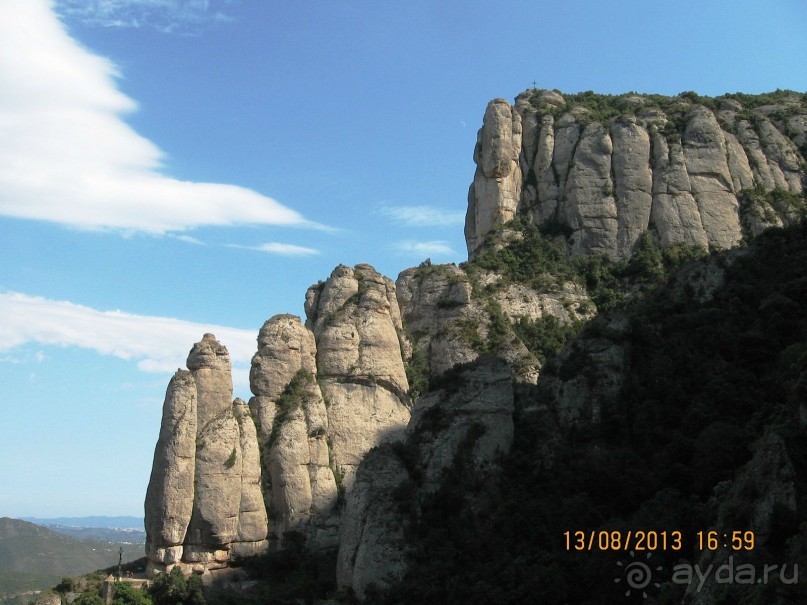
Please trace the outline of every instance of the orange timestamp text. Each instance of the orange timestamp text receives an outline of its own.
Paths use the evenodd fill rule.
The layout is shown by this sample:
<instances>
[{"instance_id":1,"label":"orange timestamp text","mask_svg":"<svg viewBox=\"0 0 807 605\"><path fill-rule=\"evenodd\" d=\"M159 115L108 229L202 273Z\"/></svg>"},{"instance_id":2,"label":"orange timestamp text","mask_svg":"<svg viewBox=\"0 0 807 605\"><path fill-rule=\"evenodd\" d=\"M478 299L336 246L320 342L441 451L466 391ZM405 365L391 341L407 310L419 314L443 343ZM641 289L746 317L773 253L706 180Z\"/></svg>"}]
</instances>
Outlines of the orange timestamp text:
<instances>
[{"instance_id":1,"label":"orange timestamp text","mask_svg":"<svg viewBox=\"0 0 807 605\"><path fill-rule=\"evenodd\" d=\"M695 545L698 550L706 550L713 551L721 549L736 551L744 550L751 551L755 546L755 535L753 531L747 530L720 531L716 530L703 530L694 533L692 545L686 542L684 532L675 530L671 531L643 530L579 530L563 532L566 550L571 551L655 551L662 550L678 551Z\"/></svg>"}]
</instances>

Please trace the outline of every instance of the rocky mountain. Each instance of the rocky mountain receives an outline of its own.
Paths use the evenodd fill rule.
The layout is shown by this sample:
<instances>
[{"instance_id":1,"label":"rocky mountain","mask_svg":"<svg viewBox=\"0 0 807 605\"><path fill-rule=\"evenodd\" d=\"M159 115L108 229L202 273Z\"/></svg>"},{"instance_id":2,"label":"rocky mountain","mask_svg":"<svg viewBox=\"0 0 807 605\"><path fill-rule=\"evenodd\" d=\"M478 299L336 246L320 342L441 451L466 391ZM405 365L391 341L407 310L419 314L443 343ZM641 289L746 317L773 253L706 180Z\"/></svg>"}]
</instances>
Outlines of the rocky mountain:
<instances>
[{"instance_id":1,"label":"rocky mountain","mask_svg":"<svg viewBox=\"0 0 807 605\"><path fill-rule=\"evenodd\" d=\"M489 102L473 155L477 168L469 193L465 232L469 253L475 254L493 228L522 215L547 232L558 234L571 255L603 254L614 259L628 259L641 235L650 229L663 248L678 243L722 250L739 244L745 226L755 229L791 223L796 218L787 206L758 205L743 193L756 188L765 191L779 190L800 196L804 189L804 152L807 147L807 105L802 94L785 92L759 96L729 95L716 99L703 99L691 92L673 98L635 94L609 96L586 93L565 96L557 91L531 89L519 94L513 106L501 98ZM756 216L742 224L743 204Z\"/></svg>"},{"instance_id":2,"label":"rocky mountain","mask_svg":"<svg viewBox=\"0 0 807 605\"><path fill-rule=\"evenodd\" d=\"M301 543L314 556L334 556L324 572L339 589L367 602L492 602L611 603L616 552L580 553L559 547L564 531L651 529L686 533L687 550L659 555L668 567L677 555L693 563L724 560L730 553L713 553L691 545L698 530L755 531L758 553L802 559L796 544L805 514L804 382L807 335L804 153L807 143L807 95L788 92L703 98L689 92L673 98L650 95L563 95L557 91L531 90L519 95L514 106L498 98L488 105L474 155L478 167L470 190L466 230L470 259L461 266L424 264L401 272L395 284L368 265L341 266L305 293L305 319L286 314L270 317L259 331L250 376L251 400L233 402L228 353L212 335L205 335L169 384L146 502L147 553L152 571L180 568L212 575L246 556L290 552L299 563ZM721 587L679 586L666 577L661 601L715 602ZM591 581L609 588L592 595Z\"/></svg>"},{"instance_id":3,"label":"rocky mountain","mask_svg":"<svg viewBox=\"0 0 807 605\"><path fill-rule=\"evenodd\" d=\"M306 324L290 314L271 317L261 329L249 379L254 396L248 404L232 398L231 368L227 349L208 333L190 352L187 370L178 370L168 388L152 474L146 498L147 555L154 571L176 565L201 572L223 568L230 557L265 552L270 543L280 546L287 531L303 532L312 548L335 549L343 498L354 482L357 468L365 453L378 444L399 439L408 423L411 405L403 357L407 349L393 283L366 264L354 267L338 266L328 280L310 288L306 296Z\"/></svg>"}]
</instances>

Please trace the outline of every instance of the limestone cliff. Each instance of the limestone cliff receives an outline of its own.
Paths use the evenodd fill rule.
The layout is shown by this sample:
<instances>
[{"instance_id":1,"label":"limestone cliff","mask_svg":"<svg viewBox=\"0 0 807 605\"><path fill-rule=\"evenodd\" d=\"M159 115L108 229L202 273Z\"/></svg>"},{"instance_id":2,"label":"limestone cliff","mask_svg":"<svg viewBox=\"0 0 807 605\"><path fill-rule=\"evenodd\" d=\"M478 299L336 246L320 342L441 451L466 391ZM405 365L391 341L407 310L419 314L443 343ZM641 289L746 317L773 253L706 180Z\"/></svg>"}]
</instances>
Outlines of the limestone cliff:
<instances>
[{"instance_id":1,"label":"limestone cliff","mask_svg":"<svg viewBox=\"0 0 807 605\"><path fill-rule=\"evenodd\" d=\"M428 379L436 379L456 365L474 361L482 354L493 352L509 362L514 381L533 384L537 381L541 363L514 333L513 325L522 320L530 322L551 318L557 320L559 324L571 326L592 316L597 310L581 285L570 281L548 281L545 287L534 287L530 284L512 283L496 272L480 268L470 262L462 266L425 264L402 271L396 283L398 299L413 348L413 361L422 360Z\"/></svg>"},{"instance_id":2,"label":"limestone cliff","mask_svg":"<svg viewBox=\"0 0 807 605\"><path fill-rule=\"evenodd\" d=\"M370 265L362 264L352 268L339 265L326 282L310 287L306 295L306 325L313 333L316 340L317 371L323 395L327 402L328 430L334 466L338 471L347 490L352 484L357 467L366 451L381 442L400 439L409 420L409 387L403 360L408 344L403 333L394 282L378 274Z\"/></svg>"},{"instance_id":3,"label":"limestone cliff","mask_svg":"<svg viewBox=\"0 0 807 605\"><path fill-rule=\"evenodd\" d=\"M513 107L501 98L488 103L474 153L476 172L469 194L465 233L469 254L473 256L493 228L522 215L548 233L563 235L567 249L572 255L603 254L619 260L630 257L640 235L650 229L662 247L680 243L721 250L737 245L743 234L743 207L749 190L803 193L805 185L804 160L807 103L803 94L780 92L769 95L769 100L735 94L709 100L687 92L675 98L633 94L611 96L586 93L565 96L555 91L532 89L519 94ZM784 208L764 209L768 224L793 223Z\"/></svg>"},{"instance_id":4,"label":"limestone cliff","mask_svg":"<svg viewBox=\"0 0 807 605\"><path fill-rule=\"evenodd\" d=\"M498 459L509 450L513 436L513 387L508 364L496 357L486 356L457 370L450 378L417 402L403 442L374 449L369 453L360 466L354 490L349 494L340 533L340 545L337 562L337 583L342 588L350 588L362 599L371 583L378 589L384 589L401 580L408 567L407 556L411 550L406 538L407 524L419 515L419 504L440 490L447 474L457 471L457 465L462 465L483 480L492 476Z\"/></svg>"},{"instance_id":5,"label":"limestone cliff","mask_svg":"<svg viewBox=\"0 0 807 605\"><path fill-rule=\"evenodd\" d=\"M202 572L224 566L232 554L256 554L266 549L267 517L260 486L260 469L255 428L244 402L232 399L231 367L227 349L210 334L205 334L203 339L192 348L187 361L189 371L178 370L170 383L166 394L161 427L145 502L146 548L150 569L162 570L174 565Z\"/></svg>"},{"instance_id":6,"label":"limestone cliff","mask_svg":"<svg viewBox=\"0 0 807 605\"><path fill-rule=\"evenodd\" d=\"M353 486L356 469L367 451L380 444L401 439L409 419L411 402L403 358L410 347L404 335L393 282L365 264L353 268L338 266L328 280L310 288L306 297L307 325L294 315L276 315L265 322L258 335L258 349L252 361L249 384L254 395L248 406L241 400L232 401L231 369L228 351L209 334L193 347L187 362L188 370L179 370L169 384L146 502L147 552L151 570L162 570L174 565L203 572L224 566L231 556L261 553L273 542L281 547L285 532L294 531L304 535L310 548L333 549L337 545L341 503Z\"/></svg>"},{"instance_id":7,"label":"limestone cliff","mask_svg":"<svg viewBox=\"0 0 807 605\"><path fill-rule=\"evenodd\" d=\"M783 519L792 524L799 513L805 386L803 235L765 229L796 224L804 218L804 153L807 148L806 95L778 92L761 99L738 94L715 99L630 94L613 97L534 90L519 95L514 106L498 98L488 105L473 156L478 167L469 194L466 233L470 260L458 266L424 264L401 272L395 284L368 265L340 266L305 293L305 318L275 314L261 327L250 374L251 402L233 401L228 351L207 334L169 384L146 502L147 554L153 571L176 565L202 572L225 566L231 556L283 547L288 531L302 535L309 550L337 552L336 582L362 599L374 590L394 588L405 602L445 602L449 583L455 602L526 602L550 584L564 595L557 602L586 602L576 578L557 564L556 539L564 529L621 518L638 527L688 516L730 529L729 511L717 498L741 503L748 526L773 543ZM427 586L415 586L434 549L446 555ZM769 429L775 422L792 425L787 436ZM711 254L742 242L758 246ZM446 544L429 543L436 533Z\"/></svg>"}]
</instances>

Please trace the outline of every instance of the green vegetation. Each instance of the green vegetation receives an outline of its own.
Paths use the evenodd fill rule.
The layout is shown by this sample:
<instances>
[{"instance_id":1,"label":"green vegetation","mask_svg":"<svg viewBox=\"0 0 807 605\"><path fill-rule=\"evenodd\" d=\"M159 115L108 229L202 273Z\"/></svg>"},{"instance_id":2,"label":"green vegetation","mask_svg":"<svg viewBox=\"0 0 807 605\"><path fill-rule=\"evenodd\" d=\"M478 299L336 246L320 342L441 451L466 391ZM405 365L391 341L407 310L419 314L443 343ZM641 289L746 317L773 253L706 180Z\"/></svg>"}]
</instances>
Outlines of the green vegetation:
<instances>
[{"instance_id":1,"label":"green vegetation","mask_svg":"<svg viewBox=\"0 0 807 605\"><path fill-rule=\"evenodd\" d=\"M487 288L488 292L505 287L512 283L520 283L538 291L559 292L564 282L573 282L584 285L600 312L612 309L653 290L681 266L705 256L706 252L700 248L678 244L662 250L655 244L650 233L646 232L637 242L634 254L629 261L613 261L602 255L593 255L570 258L559 242L548 238L536 226L521 220L516 220L505 225L491 235L480 253L466 265L466 270L473 280L477 278L479 268L500 274L501 279ZM500 241L503 230L520 232L520 236L505 242ZM477 288L477 296L486 294Z\"/></svg>"},{"instance_id":2,"label":"green vegetation","mask_svg":"<svg viewBox=\"0 0 807 605\"><path fill-rule=\"evenodd\" d=\"M614 261L602 255L595 255L570 258L561 243L545 234L542 230L521 218L500 227L489 236L478 255L463 266L474 286L474 298L486 301L485 310L488 314L487 333L483 338L478 320L470 317L460 318L452 328L467 345L479 353L497 352L515 335L542 364L560 351L567 340L579 332L583 324L579 319L566 324L550 314L534 321L524 317L511 323L492 294L513 284L520 284L540 292L560 293L567 282L583 285L600 313L638 302L662 284L681 267L704 257L707 252L694 246L676 245L663 249L656 245L650 232L645 232L636 244L633 256L627 261ZM482 271L494 272L499 279L483 288L479 285ZM588 315L592 310L583 302L576 312ZM576 313L568 307L573 318Z\"/></svg>"},{"instance_id":3,"label":"green vegetation","mask_svg":"<svg viewBox=\"0 0 807 605\"><path fill-rule=\"evenodd\" d=\"M512 325L514 332L527 348L542 364L546 362L548 358L558 353L569 338L575 336L581 328L581 322L565 324L552 315L546 315L533 321L524 316Z\"/></svg>"},{"instance_id":4,"label":"green vegetation","mask_svg":"<svg viewBox=\"0 0 807 605\"><path fill-rule=\"evenodd\" d=\"M456 321L452 328L464 342L474 350L480 352L486 350L487 344L480 334L479 327L479 322L472 318L468 317L463 317Z\"/></svg>"},{"instance_id":5,"label":"green vegetation","mask_svg":"<svg viewBox=\"0 0 807 605\"><path fill-rule=\"evenodd\" d=\"M558 291L564 282L574 280L577 276L577 272L569 260L563 247L554 240L542 236L537 227L523 219L517 219L502 226L490 235L482 249L473 260L466 264L465 269L474 284L478 269L493 271L502 276L502 280L487 288L492 289L502 288L510 283L519 283L539 291ZM505 243L501 241L502 231L517 231L522 235Z\"/></svg>"},{"instance_id":6,"label":"green vegetation","mask_svg":"<svg viewBox=\"0 0 807 605\"><path fill-rule=\"evenodd\" d=\"M733 527L749 527L760 495L752 486L731 500L727 487L752 456L751 446L770 430L783 438L795 473L792 479L799 503L795 511L781 505L773 508L771 537L758 543L754 553L735 553L735 565L745 562L807 565L807 507L801 505L807 491L807 432L798 421L800 407L807 397L807 222L794 228L770 230L757 238L744 253L726 252L725 281L709 300L695 301L679 283L663 279L622 312L628 316L628 358L620 395L602 406L602 421L557 430L545 414L517 411L513 449L503 462L501 481L480 483L479 477L455 465L436 497L425 504L407 534L415 548L406 578L383 595L374 595L370 603L526 603L601 605L626 602L624 585L614 584L625 552L576 552L565 549L564 532L579 530L676 530L688 537L681 551L654 551L653 564L669 570L682 559L694 564L701 555L693 537L701 529L715 527L720 510ZM720 603L807 603L807 585L750 585L734 584L721 587ZM684 587L670 582L669 573L656 576L662 587L652 589L656 604L682 603ZM636 268L656 281L665 269L664 257L649 249ZM545 370L552 375L584 376L594 390L599 379L587 366L563 369L572 359ZM552 394L539 388L518 392L521 404L552 401ZM760 476L760 485L773 478Z\"/></svg>"},{"instance_id":7,"label":"green vegetation","mask_svg":"<svg viewBox=\"0 0 807 605\"><path fill-rule=\"evenodd\" d=\"M230 469L235 465L237 458L237 451L235 447L234 447L230 455L224 463L225 468Z\"/></svg>"},{"instance_id":8,"label":"green vegetation","mask_svg":"<svg viewBox=\"0 0 807 605\"><path fill-rule=\"evenodd\" d=\"M758 219L770 225L774 225L778 218L786 225L807 218L807 196L794 194L777 188L768 192L760 183L754 188L741 191L738 195L740 206L740 216L743 233L743 241L748 244L755 237L750 224L753 219Z\"/></svg>"},{"instance_id":9,"label":"green vegetation","mask_svg":"<svg viewBox=\"0 0 807 605\"><path fill-rule=\"evenodd\" d=\"M807 94L790 90L777 89L773 92L754 95L742 93L736 93L726 94L718 98L734 99L742 104L745 109L754 109L763 106L770 105L788 104L797 99L802 107L807 107Z\"/></svg>"},{"instance_id":10,"label":"green vegetation","mask_svg":"<svg viewBox=\"0 0 807 605\"><path fill-rule=\"evenodd\" d=\"M344 504L346 488L344 484L344 480L342 472L335 460L333 453L333 445L330 437L326 437L326 441L328 449L329 467L332 471L337 489L337 500L340 505Z\"/></svg>"},{"instance_id":11,"label":"green vegetation","mask_svg":"<svg viewBox=\"0 0 807 605\"><path fill-rule=\"evenodd\" d=\"M770 114L771 118L780 120L804 111L807 106L807 94L788 90L777 90L773 92L756 95L739 93L727 94L717 97L702 96L692 91L685 91L676 96L670 96L655 94L640 94L632 92L620 95L599 94L589 91L572 94L563 94L566 104L560 107L551 106L539 101L540 94L537 90L530 99L531 104L542 114L550 114L557 117L566 113L575 108L585 108L587 113L578 117L578 121L584 124L593 121L608 126L612 120L621 116L635 114L637 110L659 109L665 113L668 119L666 126L662 132L667 138L673 140L679 138L683 132L686 124L685 115L693 104L701 105L713 111L718 110L721 99L732 99L741 103L745 112L745 118L754 121L758 118L752 111L762 106L782 105L787 108ZM632 102L631 97L639 97L644 100L639 104Z\"/></svg>"},{"instance_id":12,"label":"green vegetation","mask_svg":"<svg viewBox=\"0 0 807 605\"><path fill-rule=\"evenodd\" d=\"M133 586L127 583L119 582L113 583L113 594L112 605L155 605L155 601L150 597L149 593ZM182 600L172 600L170 601L162 601L158 605L186 605Z\"/></svg>"},{"instance_id":13,"label":"green vegetation","mask_svg":"<svg viewBox=\"0 0 807 605\"><path fill-rule=\"evenodd\" d=\"M193 574L187 579L179 568L173 568L170 573L158 575L145 590L125 582L113 582L112 605L206 605L206 600L201 579L198 575ZM103 573L99 572L78 578L63 578L62 582L53 590L64 598L69 593L78 593L72 602L76 605L103 605L102 586L106 577L117 572L117 566L106 569ZM145 564L145 558L123 566L123 571L143 571Z\"/></svg>"},{"instance_id":14,"label":"green vegetation","mask_svg":"<svg viewBox=\"0 0 807 605\"><path fill-rule=\"evenodd\" d=\"M206 605L206 600L204 596L201 578L197 575L193 574L186 579L179 568L173 568L169 574L160 574L152 583L148 591L155 605ZM119 584L115 584L117 597L117 592Z\"/></svg>"},{"instance_id":15,"label":"green vegetation","mask_svg":"<svg viewBox=\"0 0 807 605\"><path fill-rule=\"evenodd\" d=\"M296 373L276 401L276 412L273 421L272 431L269 440L268 447L271 448L274 444L279 434L279 429L291 416L295 411L303 407L307 399L310 395L310 390L315 383L314 378L310 373L303 369L299 369Z\"/></svg>"},{"instance_id":16,"label":"green vegetation","mask_svg":"<svg viewBox=\"0 0 807 605\"><path fill-rule=\"evenodd\" d=\"M57 533L41 526L15 519L0 517L0 595L18 593L31 590L40 590L56 584L66 576L74 576L117 563L119 544L104 540L84 540ZM130 546L125 546L126 554L130 554Z\"/></svg>"},{"instance_id":17,"label":"green vegetation","mask_svg":"<svg viewBox=\"0 0 807 605\"><path fill-rule=\"evenodd\" d=\"M94 592L83 592L73 601L73 605L105 605L104 599L98 594Z\"/></svg>"},{"instance_id":18,"label":"green vegetation","mask_svg":"<svg viewBox=\"0 0 807 605\"><path fill-rule=\"evenodd\" d=\"M405 368L408 384L409 382L409 395L414 402L420 395L428 390L429 386L429 370L426 357L415 342L411 358L405 364Z\"/></svg>"},{"instance_id":19,"label":"green vegetation","mask_svg":"<svg viewBox=\"0 0 807 605\"><path fill-rule=\"evenodd\" d=\"M311 552L305 549L305 537L295 532L285 532L283 539L284 548L280 551L236 561L235 565L242 567L252 579L258 580L259 584L252 599L243 599L224 593L211 594L211 601L221 605L251 605L257 602L263 605L285 605L293 603L312 603L333 594L336 588L335 581L336 552Z\"/></svg>"},{"instance_id":20,"label":"green vegetation","mask_svg":"<svg viewBox=\"0 0 807 605\"><path fill-rule=\"evenodd\" d=\"M510 323L503 311L500 304L495 300L492 299L487 302L485 309L489 316L488 331L485 349L480 352L497 351L504 345L507 338L511 336L511 328Z\"/></svg>"}]
</instances>

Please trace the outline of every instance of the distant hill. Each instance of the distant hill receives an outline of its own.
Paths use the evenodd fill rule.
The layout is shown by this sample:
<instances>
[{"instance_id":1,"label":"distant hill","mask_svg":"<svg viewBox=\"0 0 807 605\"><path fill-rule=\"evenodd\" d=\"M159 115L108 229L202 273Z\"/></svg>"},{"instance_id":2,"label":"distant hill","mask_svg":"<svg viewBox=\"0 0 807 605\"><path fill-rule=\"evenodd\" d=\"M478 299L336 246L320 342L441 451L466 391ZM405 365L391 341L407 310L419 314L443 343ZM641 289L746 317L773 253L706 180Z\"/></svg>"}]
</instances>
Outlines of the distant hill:
<instances>
[{"instance_id":1,"label":"distant hill","mask_svg":"<svg viewBox=\"0 0 807 605\"><path fill-rule=\"evenodd\" d=\"M104 540L80 540L25 521L1 517L0 523L0 597L28 590L46 588L59 582L62 577L80 575L117 564L120 544ZM142 548L128 548L124 547L124 560L134 560L142 555Z\"/></svg>"},{"instance_id":2,"label":"distant hill","mask_svg":"<svg viewBox=\"0 0 807 605\"><path fill-rule=\"evenodd\" d=\"M48 518L22 517L19 519L25 521L39 525L50 526L58 526L88 528L102 528L131 529L144 530L144 523L142 517L127 516L89 516L85 517L66 517Z\"/></svg>"},{"instance_id":3,"label":"distant hill","mask_svg":"<svg viewBox=\"0 0 807 605\"><path fill-rule=\"evenodd\" d=\"M125 554L135 550L139 553L144 552L146 534L144 529L131 529L127 528L123 529L99 527L82 527L46 524L39 525L60 534L83 540L92 540L110 542L123 545Z\"/></svg>"},{"instance_id":4,"label":"distant hill","mask_svg":"<svg viewBox=\"0 0 807 605\"><path fill-rule=\"evenodd\" d=\"M124 553L128 555L129 551L142 553L145 545L145 530L142 518L129 516L118 516L114 517L100 516L89 516L87 517L71 517L43 518L27 517L20 519L46 528L61 534L84 540L98 540L124 544Z\"/></svg>"}]
</instances>

